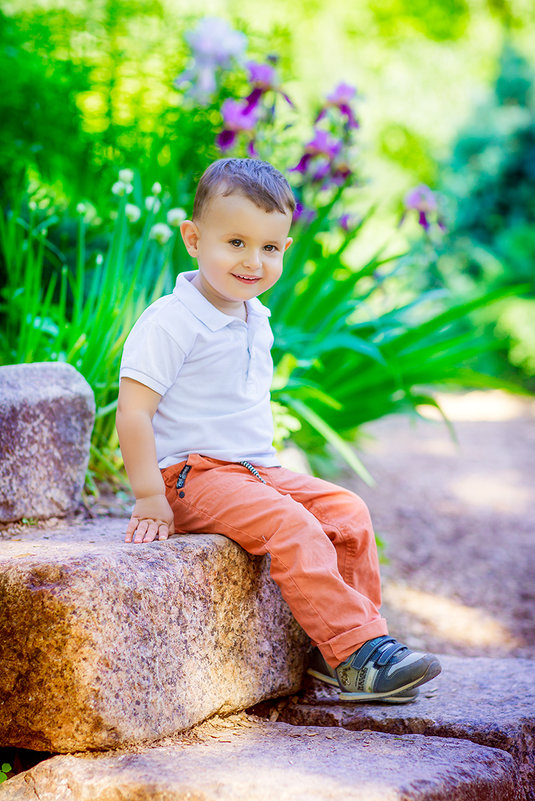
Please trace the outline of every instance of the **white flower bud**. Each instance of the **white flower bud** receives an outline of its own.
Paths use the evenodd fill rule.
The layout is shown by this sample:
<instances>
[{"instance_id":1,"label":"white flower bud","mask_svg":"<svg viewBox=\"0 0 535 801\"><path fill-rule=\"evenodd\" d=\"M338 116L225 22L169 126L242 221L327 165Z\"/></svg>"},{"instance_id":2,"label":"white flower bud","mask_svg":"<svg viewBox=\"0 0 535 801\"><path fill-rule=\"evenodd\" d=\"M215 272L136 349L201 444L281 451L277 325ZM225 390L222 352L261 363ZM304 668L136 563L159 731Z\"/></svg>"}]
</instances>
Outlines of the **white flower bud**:
<instances>
[{"instance_id":1,"label":"white flower bud","mask_svg":"<svg viewBox=\"0 0 535 801\"><path fill-rule=\"evenodd\" d=\"M151 230L148 236L152 239L156 240L159 244L164 245L169 241L173 234L172 230L167 224L163 223L158 223L151 227Z\"/></svg>"},{"instance_id":2,"label":"white flower bud","mask_svg":"<svg viewBox=\"0 0 535 801\"><path fill-rule=\"evenodd\" d=\"M125 214L129 222L134 223L138 221L141 215L141 211L137 205L131 204L126 204L125 209Z\"/></svg>"},{"instance_id":3,"label":"white flower bud","mask_svg":"<svg viewBox=\"0 0 535 801\"><path fill-rule=\"evenodd\" d=\"M77 214L81 215L85 215L86 211L86 207L84 203L78 203L76 207L76 210Z\"/></svg>"},{"instance_id":4,"label":"white flower bud","mask_svg":"<svg viewBox=\"0 0 535 801\"><path fill-rule=\"evenodd\" d=\"M133 190L133 186L129 183L125 183L121 181L118 181L112 185L112 193L118 196L122 196L130 194Z\"/></svg>"},{"instance_id":5,"label":"white flower bud","mask_svg":"<svg viewBox=\"0 0 535 801\"><path fill-rule=\"evenodd\" d=\"M154 215L159 211L160 207L160 202L155 196L150 196L145 199L145 206L148 211L153 211Z\"/></svg>"},{"instance_id":6,"label":"white flower bud","mask_svg":"<svg viewBox=\"0 0 535 801\"><path fill-rule=\"evenodd\" d=\"M99 252L96 256L95 262L97 266L98 266L102 265L103 261L103 255L100 253Z\"/></svg>"},{"instance_id":7,"label":"white flower bud","mask_svg":"<svg viewBox=\"0 0 535 801\"><path fill-rule=\"evenodd\" d=\"M179 227L182 221L186 219L187 215L184 209L180 208L173 208L168 211L167 216L167 221L170 226L175 227Z\"/></svg>"},{"instance_id":8,"label":"white flower bud","mask_svg":"<svg viewBox=\"0 0 535 801\"><path fill-rule=\"evenodd\" d=\"M134 172L130 169L126 168L119 171L119 181L125 184L131 184L134 178Z\"/></svg>"},{"instance_id":9,"label":"white flower bud","mask_svg":"<svg viewBox=\"0 0 535 801\"><path fill-rule=\"evenodd\" d=\"M159 182L155 182L152 187L151 192L152 190L153 195L158 195L160 194L162 190L162 186Z\"/></svg>"}]
</instances>

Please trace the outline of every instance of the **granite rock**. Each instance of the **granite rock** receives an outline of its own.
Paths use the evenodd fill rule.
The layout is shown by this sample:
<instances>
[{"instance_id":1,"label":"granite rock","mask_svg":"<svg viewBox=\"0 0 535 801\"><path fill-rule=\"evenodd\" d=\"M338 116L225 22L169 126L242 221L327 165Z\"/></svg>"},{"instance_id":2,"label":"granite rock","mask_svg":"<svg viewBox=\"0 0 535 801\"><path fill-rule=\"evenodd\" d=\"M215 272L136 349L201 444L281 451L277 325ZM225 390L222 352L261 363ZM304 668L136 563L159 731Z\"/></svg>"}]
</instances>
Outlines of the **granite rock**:
<instances>
[{"instance_id":1,"label":"granite rock","mask_svg":"<svg viewBox=\"0 0 535 801\"><path fill-rule=\"evenodd\" d=\"M301 684L308 639L295 621L276 584L269 577L269 558L251 556L229 539L216 535L176 535L166 541L141 544L123 543L127 519L101 519L82 524L34 528L12 540L4 539L0 552L0 718L0 745L63 753L79 750L112 748L124 743L154 739L187 728L217 712L237 711L266 698L295 692Z\"/></svg>"},{"instance_id":2,"label":"granite rock","mask_svg":"<svg viewBox=\"0 0 535 801\"><path fill-rule=\"evenodd\" d=\"M355 731L364 729L401 735L410 734L422 734L431 737L460 738L509 752L513 758L527 799L535 801L535 662L527 659L509 658L499 659L440 656L443 672L438 678L420 688L419 699L414 703L401 706L345 703L338 701L336 691L307 675L302 692L290 699L283 699L274 709L272 705L254 707L256 711L296 725L342 727Z\"/></svg>"},{"instance_id":3,"label":"granite rock","mask_svg":"<svg viewBox=\"0 0 535 801\"><path fill-rule=\"evenodd\" d=\"M84 378L68 363L46 363L22 364L0 367L0 522L9 522L27 518L46 518L65 515L76 507L79 502L89 458L89 446L95 411L93 392Z\"/></svg>"},{"instance_id":4,"label":"granite rock","mask_svg":"<svg viewBox=\"0 0 535 801\"><path fill-rule=\"evenodd\" d=\"M511 757L505 752L454 739L430 738L419 735L395 736L386 734L311 727L296 727L278 723L251 723L247 725L213 726L210 721L184 737L156 745L103 754L56 756L11 779L0 788L0 801L142 801L303 801L416 801L516 801L520 798Z\"/></svg>"}]
</instances>

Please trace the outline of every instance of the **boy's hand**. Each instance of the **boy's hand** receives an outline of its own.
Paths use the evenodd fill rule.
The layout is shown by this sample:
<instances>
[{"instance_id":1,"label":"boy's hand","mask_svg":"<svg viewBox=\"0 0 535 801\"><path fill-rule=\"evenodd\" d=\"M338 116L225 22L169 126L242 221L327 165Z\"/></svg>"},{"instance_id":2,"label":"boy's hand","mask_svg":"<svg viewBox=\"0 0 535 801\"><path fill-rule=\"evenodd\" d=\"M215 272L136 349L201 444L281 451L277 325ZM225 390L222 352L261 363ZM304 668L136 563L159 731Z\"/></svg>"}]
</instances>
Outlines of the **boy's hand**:
<instances>
[{"instance_id":1,"label":"boy's hand","mask_svg":"<svg viewBox=\"0 0 535 801\"><path fill-rule=\"evenodd\" d=\"M169 535L174 533L174 515L165 495L161 494L142 498L137 500L129 523L126 531L125 542L153 542L157 537L160 541L167 539Z\"/></svg>"}]
</instances>

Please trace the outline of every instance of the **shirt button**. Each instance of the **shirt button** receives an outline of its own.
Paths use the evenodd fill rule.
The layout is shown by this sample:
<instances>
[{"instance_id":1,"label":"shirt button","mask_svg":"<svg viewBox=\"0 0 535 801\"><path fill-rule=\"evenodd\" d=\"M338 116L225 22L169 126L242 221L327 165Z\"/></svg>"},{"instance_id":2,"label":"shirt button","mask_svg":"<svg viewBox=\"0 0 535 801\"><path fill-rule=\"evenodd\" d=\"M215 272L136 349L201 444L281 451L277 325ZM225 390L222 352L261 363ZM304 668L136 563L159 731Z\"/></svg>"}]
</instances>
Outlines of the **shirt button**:
<instances>
[{"instance_id":1,"label":"shirt button","mask_svg":"<svg viewBox=\"0 0 535 801\"><path fill-rule=\"evenodd\" d=\"M184 491L180 491L178 494L179 498L183 498L185 497L185 493Z\"/></svg>"}]
</instances>

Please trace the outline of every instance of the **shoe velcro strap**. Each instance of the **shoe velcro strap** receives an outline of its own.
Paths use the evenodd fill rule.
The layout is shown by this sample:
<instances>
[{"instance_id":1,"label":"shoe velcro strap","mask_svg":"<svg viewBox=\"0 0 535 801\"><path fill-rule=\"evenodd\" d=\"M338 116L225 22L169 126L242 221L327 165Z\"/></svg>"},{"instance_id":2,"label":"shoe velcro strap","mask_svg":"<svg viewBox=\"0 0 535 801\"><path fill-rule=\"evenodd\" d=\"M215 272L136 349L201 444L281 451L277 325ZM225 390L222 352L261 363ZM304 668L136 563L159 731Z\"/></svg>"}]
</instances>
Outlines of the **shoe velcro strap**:
<instances>
[{"instance_id":1,"label":"shoe velcro strap","mask_svg":"<svg viewBox=\"0 0 535 801\"><path fill-rule=\"evenodd\" d=\"M382 667L386 665L391 659L394 656L399 652L407 649L407 646L403 645L396 641L389 645L381 652L380 656L376 659L374 664L378 667Z\"/></svg>"},{"instance_id":2,"label":"shoe velcro strap","mask_svg":"<svg viewBox=\"0 0 535 801\"><path fill-rule=\"evenodd\" d=\"M375 652L390 643L397 643L396 639L385 636L371 640L364 644L356 653L351 662L351 666L356 670L360 670Z\"/></svg>"}]
</instances>

